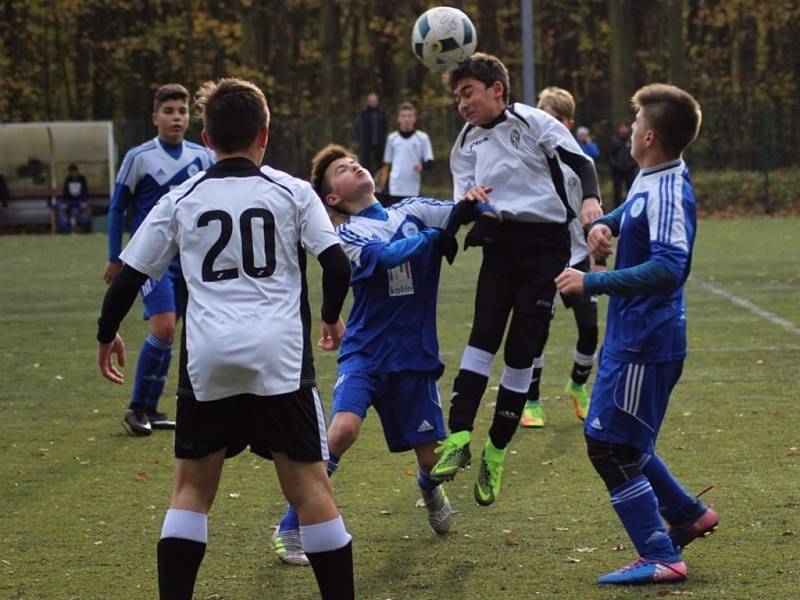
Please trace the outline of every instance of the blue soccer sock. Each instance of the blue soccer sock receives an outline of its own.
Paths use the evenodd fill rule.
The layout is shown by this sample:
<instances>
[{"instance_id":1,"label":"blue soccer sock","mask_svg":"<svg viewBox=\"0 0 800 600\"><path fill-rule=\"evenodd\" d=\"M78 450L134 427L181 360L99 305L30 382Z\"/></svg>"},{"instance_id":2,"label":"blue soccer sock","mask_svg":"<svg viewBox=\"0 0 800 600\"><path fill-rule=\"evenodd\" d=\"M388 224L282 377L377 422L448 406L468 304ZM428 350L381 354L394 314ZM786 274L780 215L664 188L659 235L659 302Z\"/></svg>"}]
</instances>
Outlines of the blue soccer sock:
<instances>
[{"instance_id":1,"label":"blue soccer sock","mask_svg":"<svg viewBox=\"0 0 800 600\"><path fill-rule=\"evenodd\" d=\"M671 524L680 523L694 518L700 515L705 508L702 502L697 501L695 497L689 494L671 473L666 464L659 455L655 454L643 454L639 462L640 469L649 481L656 496L659 504L659 511L666 521Z\"/></svg>"},{"instance_id":2,"label":"blue soccer sock","mask_svg":"<svg viewBox=\"0 0 800 600\"><path fill-rule=\"evenodd\" d=\"M152 334L148 334L144 342L138 360L130 409L144 409L147 405L147 400L151 397L153 386L159 382L159 371L165 356L171 353L171 342L162 340ZM162 391L164 383L160 382Z\"/></svg>"},{"instance_id":3,"label":"blue soccer sock","mask_svg":"<svg viewBox=\"0 0 800 600\"><path fill-rule=\"evenodd\" d=\"M658 512L658 500L647 478L643 475L639 475L611 490L611 502L640 556L650 559L674 562L677 553L673 546Z\"/></svg>"},{"instance_id":4,"label":"blue soccer sock","mask_svg":"<svg viewBox=\"0 0 800 600\"><path fill-rule=\"evenodd\" d=\"M281 532L292 530L300 530L299 517L295 509L290 505L289 505L286 512L280 522L278 529ZM328 476L331 478L338 468L340 457L334 454L329 452L329 459L327 465Z\"/></svg>"},{"instance_id":5,"label":"blue soccer sock","mask_svg":"<svg viewBox=\"0 0 800 600\"><path fill-rule=\"evenodd\" d=\"M417 482L421 490L425 492L431 492L442 483L432 479L426 474L422 470L418 470Z\"/></svg>"},{"instance_id":6,"label":"blue soccer sock","mask_svg":"<svg viewBox=\"0 0 800 600\"><path fill-rule=\"evenodd\" d=\"M147 393L146 401L146 407L148 412L156 412L159 401L165 387L172 356L171 348L171 344L165 349L162 361Z\"/></svg>"}]
</instances>

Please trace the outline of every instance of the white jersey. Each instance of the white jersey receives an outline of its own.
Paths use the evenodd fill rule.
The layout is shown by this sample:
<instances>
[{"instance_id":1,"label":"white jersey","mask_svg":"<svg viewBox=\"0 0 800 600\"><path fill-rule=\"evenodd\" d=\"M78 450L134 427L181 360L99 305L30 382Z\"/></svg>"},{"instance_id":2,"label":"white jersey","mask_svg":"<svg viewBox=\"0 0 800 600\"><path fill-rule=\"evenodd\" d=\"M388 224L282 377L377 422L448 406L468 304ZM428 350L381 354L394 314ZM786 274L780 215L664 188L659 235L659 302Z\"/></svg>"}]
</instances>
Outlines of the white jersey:
<instances>
[{"instance_id":1,"label":"white jersey","mask_svg":"<svg viewBox=\"0 0 800 600\"><path fill-rule=\"evenodd\" d=\"M159 279L179 252L189 295L185 324L185 361L190 389L201 402L247 393L265 396L292 392L314 381L308 341L310 323L305 281L305 254L303 247L316 256L339 241L322 204L308 183L268 167L257 167L245 158L226 159L163 196L121 254L121 261L151 277ZM180 387L185 388L182 372Z\"/></svg>"},{"instance_id":2,"label":"white jersey","mask_svg":"<svg viewBox=\"0 0 800 600\"><path fill-rule=\"evenodd\" d=\"M570 223L569 227L571 240L571 253L569 265L574 266L584 260L589 254L587 243L583 227L581 225L579 216L577 216ZM583 196L581 183L576 173L568 165L562 165L562 170L566 191L570 206L575 214L580 215Z\"/></svg>"},{"instance_id":3,"label":"white jersey","mask_svg":"<svg viewBox=\"0 0 800 600\"><path fill-rule=\"evenodd\" d=\"M433 152L429 136L423 131L416 130L410 136L405 137L398 131L391 133L386 141L383 162L391 165L389 180L389 193L394 196L419 196L421 188L421 172L415 171L413 166L434 160Z\"/></svg>"},{"instance_id":4,"label":"white jersey","mask_svg":"<svg viewBox=\"0 0 800 600\"><path fill-rule=\"evenodd\" d=\"M561 181L559 150L584 156L576 140L562 123L542 110L524 104L516 103L508 106L500 116L485 127L466 125L457 138L451 152L450 165L453 176L454 198L459 199L467 190L476 185L491 186L490 200L504 219L511 221L566 223L570 216L567 210L568 201Z\"/></svg>"}]
</instances>

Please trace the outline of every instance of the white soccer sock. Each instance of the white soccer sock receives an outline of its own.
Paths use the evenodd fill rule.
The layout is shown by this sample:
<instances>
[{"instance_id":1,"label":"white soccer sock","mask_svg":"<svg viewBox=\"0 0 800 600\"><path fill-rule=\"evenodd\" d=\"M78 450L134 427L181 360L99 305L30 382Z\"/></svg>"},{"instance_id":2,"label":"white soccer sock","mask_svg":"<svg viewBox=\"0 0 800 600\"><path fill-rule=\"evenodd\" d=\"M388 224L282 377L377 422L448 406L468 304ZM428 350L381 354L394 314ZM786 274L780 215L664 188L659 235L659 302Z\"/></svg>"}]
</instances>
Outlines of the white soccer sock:
<instances>
[{"instance_id":1,"label":"white soccer sock","mask_svg":"<svg viewBox=\"0 0 800 600\"><path fill-rule=\"evenodd\" d=\"M489 377L491 370L494 355L488 352L468 345L463 352L460 369L469 371L485 377Z\"/></svg>"},{"instance_id":2,"label":"white soccer sock","mask_svg":"<svg viewBox=\"0 0 800 600\"><path fill-rule=\"evenodd\" d=\"M161 538L178 538L185 539L205 544L207 541L207 515L187 510L179 509L168 509L162 527Z\"/></svg>"},{"instance_id":3,"label":"white soccer sock","mask_svg":"<svg viewBox=\"0 0 800 600\"><path fill-rule=\"evenodd\" d=\"M304 526L300 524L300 534L303 550L307 553L318 553L336 550L345 546L349 543L352 537L345 528L342 517L340 516L332 520L317 524Z\"/></svg>"}]
</instances>

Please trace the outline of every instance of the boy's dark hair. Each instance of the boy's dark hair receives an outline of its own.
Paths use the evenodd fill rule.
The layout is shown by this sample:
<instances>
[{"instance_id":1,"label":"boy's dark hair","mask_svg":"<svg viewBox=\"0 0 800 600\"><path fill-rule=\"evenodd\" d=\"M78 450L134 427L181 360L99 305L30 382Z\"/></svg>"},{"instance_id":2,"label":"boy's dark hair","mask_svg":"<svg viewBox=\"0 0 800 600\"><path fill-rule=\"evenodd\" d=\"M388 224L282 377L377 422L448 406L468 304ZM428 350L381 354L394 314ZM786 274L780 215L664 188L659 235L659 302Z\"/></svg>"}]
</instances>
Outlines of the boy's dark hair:
<instances>
[{"instance_id":1,"label":"boy's dark hair","mask_svg":"<svg viewBox=\"0 0 800 600\"><path fill-rule=\"evenodd\" d=\"M475 53L466 61L460 64L455 70L445 73L443 82L452 92L462 79L474 79L480 81L487 87L491 86L495 81L499 81L503 86L503 98L505 102L509 103L510 83L508 71L502 61L495 56L483 53Z\"/></svg>"},{"instance_id":2,"label":"boy's dark hair","mask_svg":"<svg viewBox=\"0 0 800 600\"><path fill-rule=\"evenodd\" d=\"M349 158L356 159L356 155L341 145L333 144L329 144L317 152L312 159L310 181L313 188L324 204L325 198L331 191L325 180L325 172L331 163L341 158Z\"/></svg>"},{"instance_id":3,"label":"boy's dark hair","mask_svg":"<svg viewBox=\"0 0 800 600\"><path fill-rule=\"evenodd\" d=\"M181 100L188 103L189 97L189 91L183 86L176 83L171 83L160 86L155 92L154 99L153 112L158 112L158 111L162 104L170 100Z\"/></svg>"},{"instance_id":4,"label":"boy's dark hair","mask_svg":"<svg viewBox=\"0 0 800 600\"><path fill-rule=\"evenodd\" d=\"M649 128L654 131L664 153L671 158L677 158L696 137L699 131L702 119L701 105L690 94L673 85L656 83L644 86L637 91L630 101L635 111L640 111Z\"/></svg>"},{"instance_id":5,"label":"boy's dark hair","mask_svg":"<svg viewBox=\"0 0 800 600\"><path fill-rule=\"evenodd\" d=\"M398 114L403 111L410 111L417 112L416 106L412 103L408 101L402 101L399 106L397 110Z\"/></svg>"},{"instance_id":6,"label":"boy's dark hair","mask_svg":"<svg viewBox=\"0 0 800 600\"><path fill-rule=\"evenodd\" d=\"M195 101L202 119L204 128L215 148L226 154L246 149L252 144L261 129L269 123L269 111L266 98L261 90L251 82L234 78L224 78L215 82L209 81L202 84L196 93Z\"/></svg>"}]
</instances>

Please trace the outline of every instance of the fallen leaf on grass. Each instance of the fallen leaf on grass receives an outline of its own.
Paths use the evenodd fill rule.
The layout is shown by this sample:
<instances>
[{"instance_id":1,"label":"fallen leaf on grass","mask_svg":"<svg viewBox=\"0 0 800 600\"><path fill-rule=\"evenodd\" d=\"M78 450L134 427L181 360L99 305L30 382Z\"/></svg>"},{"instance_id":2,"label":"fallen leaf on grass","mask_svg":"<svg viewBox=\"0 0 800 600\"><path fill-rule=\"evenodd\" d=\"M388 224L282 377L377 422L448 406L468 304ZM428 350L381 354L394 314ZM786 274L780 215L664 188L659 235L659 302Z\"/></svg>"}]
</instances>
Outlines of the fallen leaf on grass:
<instances>
[{"instance_id":1,"label":"fallen leaf on grass","mask_svg":"<svg viewBox=\"0 0 800 600\"><path fill-rule=\"evenodd\" d=\"M563 527L555 527L554 526L553 531L569 531L569 528Z\"/></svg>"},{"instance_id":2,"label":"fallen leaf on grass","mask_svg":"<svg viewBox=\"0 0 800 600\"><path fill-rule=\"evenodd\" d=\"M544 465L552 465L556 462L554 461L556 460L550 459L543 461L539 464Z\"/></svg>"},{"instance_id":3,"label":"fallen leaf on grass","mask_svg":"<svg viewBox=\"0 0 800 600\"><path fill-rule=\"evenodd\" d=\"M240 498L241 494L238 492L231 492L233 493L229 493L229 498L236 499Z\"/></svg>"},{"instance_id":4,"label":"fallen leaf on grass","mask_svg":"<svg viewBox=\"0 0 800 600\"><path fill-rule=\"evenodd\" d=\"M521 543L517 540L509 536L507 536L504 541L505 545L510 546L519 546L520 544Z\"/></svg>"},{"instance_id":5,"label":"fallen leaf on grass","mask_svg":"<svg viewBox=\"0 0 800 600\"><path fill-rule=\"evenodd\" d=\"M689 596L693 595L691 591L685 590L662 590L658 592L658 596L675 596L684 595Z\"/></svg>"},{"instance_id":6,"label":"fallen leaf on grass","mask_svg":"<svg viewBox=\"0 0 800 600\"><path fill-rule=\"evenodd\" d=\"M415 503L415 507L418 508L425 508L426 506L424 499L420 498Z\"/></svg>"},{"instance_id":7,"label":"fallen leaf on grass","mask_svg":"<svg viewBox=\"0 0 800 600\"><path fill-rule=\"evenodd\" d=\"M383 515L389 515L392 513L388 510L382 510L379 512Z\"/></svg>"},{"instance_id":8,"label":"fallen leaf on grass","mask_svg":"<svg viewBox=\"0 0 800 600\"><path fill-rule=\"evenodd\" d=\"M564 562L571 563L579 563L580 561L580 559L575 558L568 556L564 559Z\"/></svg>"},{"instance_id":9,"label":"fallen leaf on grass","mask_svg":"<svg viewBox=\"0 0 800 600\"><path fill-rule=\"evenodd\" d=\"M149 478L145 472L140 470L137 472L136 479L139 481L147 481Z\"/></svg>"},{"instance_id":10,"label":"fallen leaf on grass","mask_svg":"<svg viewBox=\"0 0 800 600\"><path fill-rule=\"evenodd\" d=\"M790 536L794 535L794 531L792 530L788 530L788 529L784 531L783 531L781 535L784 536Z\"/></svg>"},{"instance_id":11,"label":"fallen leaf on grass","mask_svg":"<svg viewBox=\"0 0 800 600\"><path fill-rule=\"evenodd\" d=\"M56 375L55 378L57 380L61 381L65 378L64 377L60 375Z\"/></svg>"},{"instance_id":12,"label":"fallen leaf on grass","mask_svg":"<svg viewBox=\"0 0 800 600\"><path fill-rule=\"evenodd\" d=\"M594 547L580 547L575 549L577 552L582 553L589 553L593 552L598 548Z\"/></svg>"},{"instance_id":13,"label":"fallen leaf on grass","mask_svg":"<svg viewBox=\"0 0 800 600\"><path fill-rule=\"evenodd\" d=\"M614 545L613 551L622 551L626 550L626 548L624 544L620 543L615 546Z\"/></svg>"},{"instance_id":14,"label":"fallen leaf on grass","mask_svg":"<svg viewBox=\"0 0 800 600\"><path fill-rule=\"evenodd\" d=\"M800 450L796 447L790 447L788 452L787 452L786 456L800 456Z\"/></svg>"},{"instance_id":15,"label":"fallen leaf on grass","mask_svg":"<svg viewBox=\"0 0 800 600\"><path fill-rule=\"evenodd\" d=\"M418 473L417 469L410 468L405 470L405 475L411 477L416 477Z\"/></svg>"}]
</instances>

